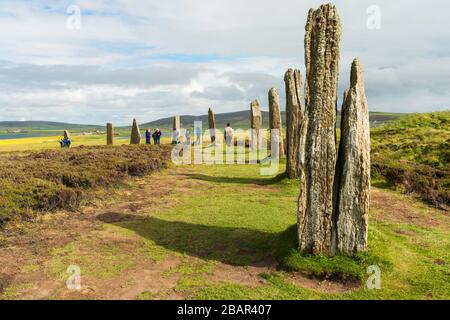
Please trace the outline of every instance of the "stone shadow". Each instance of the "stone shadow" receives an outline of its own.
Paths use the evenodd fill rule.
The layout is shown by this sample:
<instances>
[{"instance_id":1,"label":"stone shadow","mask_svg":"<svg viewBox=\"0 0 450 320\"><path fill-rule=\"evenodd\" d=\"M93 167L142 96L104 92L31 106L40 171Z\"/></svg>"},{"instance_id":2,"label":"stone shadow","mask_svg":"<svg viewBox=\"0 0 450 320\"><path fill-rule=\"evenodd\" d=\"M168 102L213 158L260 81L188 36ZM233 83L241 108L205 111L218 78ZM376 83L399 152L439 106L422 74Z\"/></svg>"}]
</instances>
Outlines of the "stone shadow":
<instances>
[{"instance_id":1,"label":"stone shadow","mask_svg":"<svg viewBox=\"0 0 450 320\"><path fill-rule=\"evenodd\" d=\"M143 238L153 242L157 245L176 252L205 259L216 260L227 264L239 266L276 266L276 262L281 259L297 246L296 227L295 225L279 233L273 233L242 227L227 227L189 223L180 221L170 221L152 217L143 218L138 216L134 219L116 212L117 217L111 218L111 214L96 217L101 221L119 226L133 231Z\"/></svg>"},{"instance_id":2,"label":"stone shadow","mask_svg":"<svg viewBox=\"0 0 450 320\"><path fill-rule=\"evenodd\" d=\"M265 185L270 185L275 184L281 181L286 178L285 173L281 173L274 177L256 178L229 177L210 176L202 174L198 174L192 173L194 174L184 174L185 176L193 179L211 182L220 183L243 184L251 184L264 186Z\"/></svg>"}]
</instances>

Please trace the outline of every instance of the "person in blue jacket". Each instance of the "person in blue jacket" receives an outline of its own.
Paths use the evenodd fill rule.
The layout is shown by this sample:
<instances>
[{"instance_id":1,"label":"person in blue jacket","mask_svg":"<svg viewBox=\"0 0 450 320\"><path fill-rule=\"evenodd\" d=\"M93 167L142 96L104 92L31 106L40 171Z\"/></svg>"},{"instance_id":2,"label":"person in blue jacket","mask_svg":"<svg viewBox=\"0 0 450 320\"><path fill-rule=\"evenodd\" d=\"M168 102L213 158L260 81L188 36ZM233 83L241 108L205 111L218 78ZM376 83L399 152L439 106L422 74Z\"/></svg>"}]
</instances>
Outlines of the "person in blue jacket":
<instances>
[{"instance_id":1,"label":"person in blue jacket","mask_svg":"<svg viewBox=\"0 0 450 320\"><path fill-rule=\"evenodd\" d=\"M151 131L148 127L148 129L146 129L145 136L146 140L146 144L151 144L151 139L152 133L151 135Z\"/></svg>"},{"instance_id":2,"label":"person in blue jacket","mask_svg":"<svg viewBox=\"0 0 450 320\"><path fill-rule=\"evenodd\" d=\"M67 147L68 148L72 147L71 146L71 140L68 138L63 138L59 141L61 148Z\"/></svg>"}]
</instances>

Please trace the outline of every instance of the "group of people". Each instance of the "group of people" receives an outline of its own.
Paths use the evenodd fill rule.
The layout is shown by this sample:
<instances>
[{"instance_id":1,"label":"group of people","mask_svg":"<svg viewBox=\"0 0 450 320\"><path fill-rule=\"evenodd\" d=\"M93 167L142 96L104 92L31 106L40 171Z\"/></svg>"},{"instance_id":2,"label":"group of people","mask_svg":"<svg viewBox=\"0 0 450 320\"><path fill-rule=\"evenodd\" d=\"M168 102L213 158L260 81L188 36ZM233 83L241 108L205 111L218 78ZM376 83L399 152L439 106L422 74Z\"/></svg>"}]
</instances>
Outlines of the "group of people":
<instances>
[{"instance_id":1,"label":"group of people","mask_svg":"<svg viewBox=\"0 0 450 320\"><path fill-rule=\"evenodd\" d=\"M224 138L225 142L228 146L232 146L233 143L234 131L229 122L227 125L225 129L224 130ZM202 132L200 127L196 127L194 128L195 138L196 138L194 144L198 145L202 144L201 143ZM179 137L180 139L180 134L178 130L175 130L173 133L172 140L172 144L179 144L180 142ZM191 143L191 133L189 129L188 128L185 132L184 139L184 143L190 145ZM215 144L215 137L213 137L213 144Z\"/></svg>"},{"instance_id":2,"label":"group of people","mask_svg":"<svg viewBox=\"0 0 450 320\"><path fill-rule=\"evenodd\" d=\"M151 133L151 129L147 128L145 133L146 143L147 144L151 144L152 137L155 145L159 145L162 133L158 127L153 133Z\"/></svg>"}]
</instances>

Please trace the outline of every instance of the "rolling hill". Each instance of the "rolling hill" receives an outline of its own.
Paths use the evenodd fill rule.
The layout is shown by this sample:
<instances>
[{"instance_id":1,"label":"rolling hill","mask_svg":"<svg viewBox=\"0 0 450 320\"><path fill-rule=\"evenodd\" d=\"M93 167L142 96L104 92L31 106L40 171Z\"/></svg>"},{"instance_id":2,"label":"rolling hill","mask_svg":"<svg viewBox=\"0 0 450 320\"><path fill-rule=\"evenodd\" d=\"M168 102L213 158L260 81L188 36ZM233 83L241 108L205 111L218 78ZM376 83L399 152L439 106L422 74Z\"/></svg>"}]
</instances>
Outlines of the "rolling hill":
<instances>
[{"instance_id":1,"label":"rolling hill","mask_svg":"<svg viewBox=\"0 0 450 320\"><path fill-rule=\"evenodd\" d=\"M242 128L244 129L249 128L249 111L237 111L239 112L223 113L215 115L216 120L216 124L218 128L224 128L228 122L235 128ZM202 121L204 127L208 126L208 116L204 115L198 116L184 115L180 116L181 126L184 127L193 127L195 121ZM168 129L172 128L173 117L169 117L146 123L142 124L140 128L146 128L148 127L153 129L157 127L164 129ZM269 120L269 113L265 111L262 112L263 122L263 126L268 128Z\"/></svg>"},{"instance_id":2,"label":"rolling hill","mask_svg":"<svg viewBox=\"0 0 450 320\"><path fill-rule=\"evenodd\" d=\"M40 121L0 121L0 133L6 134L11 133L31 133L38 132L42 134L49 133L53 131L57 131L68 130L72 132L79 132L100 130L104 131L105 127L100 125L87 125L58 122ZM215 115L218 128L224 128L228 121L235 128L247 129L250 125L249 118L249 110L226 113L220 113ZM394 113L387 113L373 112L370 115L372 125L378 125L388 121L396 120L406 114ZM172 126L173 117L170 117L140 124L141 129L149 128L154 129L158 127L166 131L171 130ZM184 115L180 117L182 127L193 127L195 121L202 121L205 128L208 122L207 115L196 116L188 115ZM263 127L269 128L269 113L266 111L262 111L263 123ZM118 130L127 130L131 127L129 126L115 128ZM282 117L283 125L286 123L285 118L285 113L282 111ZM338 114L338 126L340 122L340 117Z\"/></svg>"},{"instance_id":3,"label":"rolling hill","mask_svg":"<svg viewBox=\"0 0 450 320\"><path fill-rule=\"evenodd\" d=\"M248 110L228 113L220 113L215 115L217 126L219 128L224 128L228 122L235 128L239 128L246 129L250 127L249 112ZM370 112L370 120L372 125L376 126L389 121L393 121L408 114L398 113ZM150 122L143 123L140 128L149 128L154 129L158 127L166 130L172 128L173 117L169 117ZM195 121L203 121L203 126L207 126L208 122L208 115L196 116L185 115L180 117L182 127L193 127ZM264 128L269 128L269 113L266 111L262 111L263 123ZM282 112L282 121L284 126L286 122L285 112ZM338 117L337 124L340 125L340 112L338 112Z\"/></svg>"}]
</instances>

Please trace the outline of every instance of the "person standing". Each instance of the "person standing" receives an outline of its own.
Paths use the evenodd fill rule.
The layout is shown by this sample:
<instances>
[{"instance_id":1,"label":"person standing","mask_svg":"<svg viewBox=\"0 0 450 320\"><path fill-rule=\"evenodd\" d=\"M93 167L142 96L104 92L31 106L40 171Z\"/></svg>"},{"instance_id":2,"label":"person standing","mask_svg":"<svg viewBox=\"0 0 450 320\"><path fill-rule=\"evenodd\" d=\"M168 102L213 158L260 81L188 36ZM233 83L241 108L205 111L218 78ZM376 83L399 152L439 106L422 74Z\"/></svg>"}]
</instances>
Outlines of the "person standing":
<instances>
[{"instance_id":1,"label":"person standing","mask_svg":"<svg viewBox=\"0 0 450 320\"><path fill-rule=\"evenodd\" d=\"M224 132L225 136L225 139L227 146L232 146L234 133L234 130L231 128L230 123L227 123L227 125Z\"/></svg>"},{"instance_id":2,"label":"person standing","mask_svg":"<svg viewBox=\"0 0 450 320\"><path fill-rule=\"evenodd\" d=\"M146 143L147 144L151 144L151 130L148 128L147 128L145 133Z\"/></svg>"},{"instance_id":3,"label":"person standing","mask_svg":"<svg viewBox=\"0 0 450 320\"><path fill-rule=\"evenodd\" d=\"M152 136L154 140L154 144L157 145L161 144L160 143L160 138L162 133L161 132L158 127L153 134Z\"/></svg>"}]
</instances>

